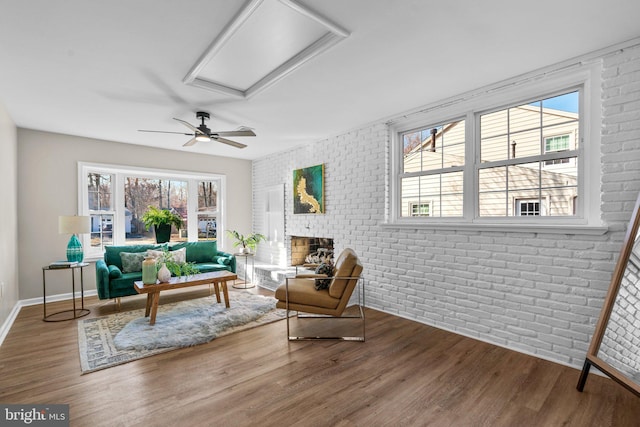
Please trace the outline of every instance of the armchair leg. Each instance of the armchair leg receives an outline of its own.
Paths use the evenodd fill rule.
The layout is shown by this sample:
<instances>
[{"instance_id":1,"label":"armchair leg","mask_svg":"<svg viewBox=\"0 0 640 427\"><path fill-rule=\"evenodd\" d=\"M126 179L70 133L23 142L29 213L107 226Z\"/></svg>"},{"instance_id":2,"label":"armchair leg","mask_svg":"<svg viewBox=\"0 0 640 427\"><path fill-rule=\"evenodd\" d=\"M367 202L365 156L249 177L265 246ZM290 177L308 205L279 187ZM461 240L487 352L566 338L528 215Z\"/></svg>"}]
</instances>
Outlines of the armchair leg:
<instances>
[{"instance_id":1,"label":"armchair leg","mask_svg":"<svg viewBox=\"0 0 640 427\"><path fill-rule=\"evenodd\" d=\"M362 334L358 336L299 336L291 335L290 328L290 323L289 310L287 310L287 316L286 320L287 324L287 335L289 341L316 340L333 340L348 341L365 342L365 316L362 304L358 305L359 315L351 316L342 316L338 317L332 316L321 316L305 315L301 316L297 313L296 317L300 319L330 319L334 320L343 319L361 319Z\"/></svg>"}]
</instances>

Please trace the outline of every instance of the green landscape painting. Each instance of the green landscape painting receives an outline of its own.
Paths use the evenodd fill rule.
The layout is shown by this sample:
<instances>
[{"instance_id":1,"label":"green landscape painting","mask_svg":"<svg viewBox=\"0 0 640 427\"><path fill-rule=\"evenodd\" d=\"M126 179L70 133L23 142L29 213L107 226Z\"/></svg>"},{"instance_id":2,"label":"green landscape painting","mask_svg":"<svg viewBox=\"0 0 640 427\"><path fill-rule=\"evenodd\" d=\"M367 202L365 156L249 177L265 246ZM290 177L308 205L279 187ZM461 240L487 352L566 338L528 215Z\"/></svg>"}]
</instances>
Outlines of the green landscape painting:
<instances>
[{"instance_id":1,"label":"green landscape painting","mask_svg":"<svg viewBox=\"0 0 640 427\"><path fill-rule=\"evenodd\" d=\"M325 209L324 202L324 164L294 170L293 174L294 210L294 214L315 214L324 213Z\"/></svg>"}]
</instances>

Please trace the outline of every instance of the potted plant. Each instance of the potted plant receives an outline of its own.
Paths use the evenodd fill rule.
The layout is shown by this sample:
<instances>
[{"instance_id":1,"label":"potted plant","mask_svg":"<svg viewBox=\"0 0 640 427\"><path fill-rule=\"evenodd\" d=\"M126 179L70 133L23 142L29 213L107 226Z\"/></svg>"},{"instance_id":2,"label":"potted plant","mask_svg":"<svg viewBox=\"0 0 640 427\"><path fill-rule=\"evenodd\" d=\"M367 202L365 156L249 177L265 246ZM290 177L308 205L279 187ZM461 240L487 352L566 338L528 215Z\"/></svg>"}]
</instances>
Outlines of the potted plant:
<instances>
[{"instance_id":1,"label":"potted plant","mask_svg":"<svg viewBox=\"0 0 640 427\"><path fill-rule=\"evenodd\" d=\"M149 206L148 210L143 214L142 221L148 231L153 225L155 232L157 243L164 243L170 241L171 226L175 226L179 230L183 224L182 218L178 215L166 209L160 209L153 206Z\"/></svg>"},{"instance_id":2,"label":"potted plant","mask_svg":"<svg viewBox=\"0 0 640 427\"><path fill-rule=\"evenodd\" d=\"M257 233L252 233L245 236L234 230L227 230L227 233L236 240L234 243L234 247L242 246L240 249L240 253L249 253L255 250L257 246L260 241L266 241L266 237L264 235Z\"/></svg>"}]
</instances>

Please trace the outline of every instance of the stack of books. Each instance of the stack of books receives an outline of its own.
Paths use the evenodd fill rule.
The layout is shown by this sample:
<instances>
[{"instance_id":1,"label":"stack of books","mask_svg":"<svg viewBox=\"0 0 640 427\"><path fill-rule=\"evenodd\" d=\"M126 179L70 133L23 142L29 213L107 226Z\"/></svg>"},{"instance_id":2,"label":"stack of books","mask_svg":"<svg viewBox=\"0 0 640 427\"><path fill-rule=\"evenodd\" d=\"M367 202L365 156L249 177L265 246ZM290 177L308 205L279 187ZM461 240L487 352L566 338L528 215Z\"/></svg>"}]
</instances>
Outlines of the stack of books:
<instances>
[{"instance_id":1,"label":"stack of books","mask_svg":"<svg viewBox=\"0 0 640 427\"><path fill-rule=\"evenodd\" d=\"M78 265L78 261L54 261L49 264L49 268L70 268Z\"/></svg>"}]
</instances>

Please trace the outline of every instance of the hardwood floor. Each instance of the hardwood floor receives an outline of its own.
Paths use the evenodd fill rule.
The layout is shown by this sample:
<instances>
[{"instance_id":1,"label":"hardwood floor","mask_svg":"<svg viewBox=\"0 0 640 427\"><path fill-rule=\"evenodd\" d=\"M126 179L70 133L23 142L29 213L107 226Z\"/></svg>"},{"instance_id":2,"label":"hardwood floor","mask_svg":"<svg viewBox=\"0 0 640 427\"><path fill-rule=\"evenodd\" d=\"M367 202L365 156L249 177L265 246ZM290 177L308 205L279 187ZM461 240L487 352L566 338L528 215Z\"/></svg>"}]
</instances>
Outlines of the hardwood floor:
<instances>
[{"instance_id":1,"label":"hardwood floor","mask_svg":"<svg viewBox=\"0 0 640 427\"><path fill-rule=\"evenodd\" d=\"M373 310L367 310L367 341L363 343L341 342L288 342L285 337L286 323L281 321L216 339L210 343L166 353L85 375L80 374L76 322L42 323L42 306L24 307L0 349L0 403L69 403L72 426L488 426L637 426L640 419L640 400L610 379L590 374L584 393L575 391L579 371ZM115 309L113 303L87 297L86 302L94 317L109 314ZM161 304L173 299L205 296L207 289L189 289L161 295ZM144 296L123 298L122 311L144 307ZM52 311L68 307L69 303L55 303L47 308Z\"/></svg>"}]
</instances>

